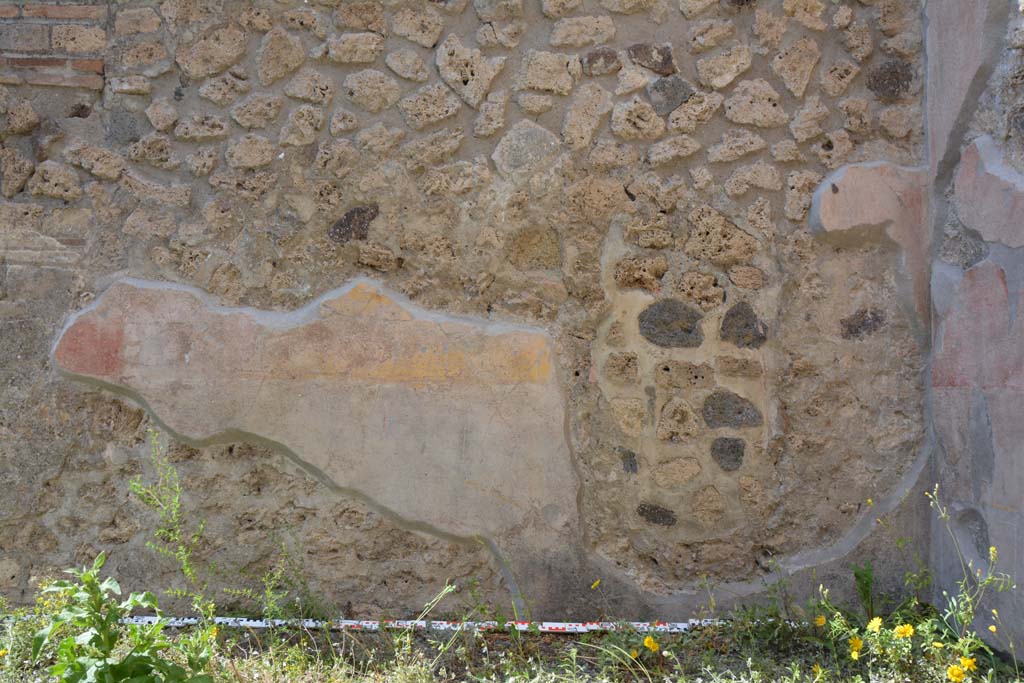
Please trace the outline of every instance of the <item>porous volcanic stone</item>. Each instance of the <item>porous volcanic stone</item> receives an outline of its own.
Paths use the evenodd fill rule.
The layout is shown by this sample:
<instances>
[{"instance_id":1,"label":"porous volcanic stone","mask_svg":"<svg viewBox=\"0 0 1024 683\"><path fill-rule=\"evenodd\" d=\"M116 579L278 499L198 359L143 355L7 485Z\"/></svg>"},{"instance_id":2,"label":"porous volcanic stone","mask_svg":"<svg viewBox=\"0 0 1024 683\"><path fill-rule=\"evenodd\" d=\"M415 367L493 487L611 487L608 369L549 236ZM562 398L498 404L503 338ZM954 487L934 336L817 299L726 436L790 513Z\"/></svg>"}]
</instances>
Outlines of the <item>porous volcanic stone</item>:
<instances>
[{"instance_id":1,"label":"porous volcanic stone","mask_svg":"<svg viewBox=\"0 0 1024 683\"><path fill-rule=\"evenodd\" d=\"M703 335L700 325L702 316L699 310L677 299L663 299L650 305L638 316L639 330L642 336L655 345L671 348L695 348L700 346L703 341Z\"/></svg>"},{"instance_id":2,"label":"porous volcanic stone","mask_svg":"<svg viewBox=\"0 0 1024 683\"><path fill-rule=\"evenodd\" d=\"M674 397L666 403L661 412L657 425L656 432L659 439L675 442L681 442L696 436L699 430L699 419L683 398L679 397Z\"/></svg>"},{"instance_id":3,"label":"porous volcanic stone","mask_svg":"<svg viewBox=\"0 0 1024 683\"><path fill-rule=\"evenodd\" d=\"M738 303L729 309L723 317L720 329L720 338L741 348L758 348L763 345L767 338L765 325L758 318L756 314L748 302L743 301Z\"/></svg>"},{"instance_id":4,"label":"porous volcanic stone","mask_svg":"<svg viewBox=\"0 0 1024 683\"><path fill-rule=\"evenodd\" d=\"M351 240L365 240L368 236L369 227L371 223L379 214L379 207L376 203L354 207L345 213L328 231L328 237L336 242L342 243Z\"/></svg>"},{"instance_id":5,"label":"porous volcanic stone","mask_svg":"<svg viewBox=\"0 0 1024 683\"><path fill-rule=\"evenodd\" d=\"M441 79L450 87L471 107L477 108L488 94L491 82L502 69L506 61L506 57L485 57L479 49L464 47L456 35L449 35L436 49L435 60Z\"/></svg>"},{"instance_id":6,"label":"porous volcanic stone","mask_svg":"<svg viewBox=\"0 0 1024 683\"><path fill-rule=\"evenodd\" d=\"M275 28L263 36L257 55L257 72L261 85L267 86L299 68L305 60L306 56L300 39L279 28Z\"/></svg>"},{"instance_id":7,"label":"porous volcanic stone","mask_svg":"<svg viewBox=\"0 0 1024 683\"><path fill-rule=\"evenodd\" d=\"M668 509L655 504L647 503L641 503L637 508L637 514L647 521L652 524L669 527L674 526L677 522L677 518L675 513Z\"/></svg>"},{"instance_id":8,"label":"porous volcanic stone","mask_svg":"<svg viewBox=\"0 0 1024 683\"><path fill-rule=\"evenodd\" d=\"M747 399L727 390L716 390L705 399L702 413L706 424L711 428L731 427L736 428L753 427L761 425L763 421L761 412Z\"/></svg>"},{"instance_id":9,"label":"porous volcanic stone","mask_svg":"<svg viewBox=\"0 0 1024 683\"><path fill-rule=\"evenodd\" d=\"M714 440L711 446L711 454L714 461L725 471L730 472L738 470L742 465L744 456L745 446L744 440L738 438L726 437L719 437Z\"/></svg>"}]
</instances>

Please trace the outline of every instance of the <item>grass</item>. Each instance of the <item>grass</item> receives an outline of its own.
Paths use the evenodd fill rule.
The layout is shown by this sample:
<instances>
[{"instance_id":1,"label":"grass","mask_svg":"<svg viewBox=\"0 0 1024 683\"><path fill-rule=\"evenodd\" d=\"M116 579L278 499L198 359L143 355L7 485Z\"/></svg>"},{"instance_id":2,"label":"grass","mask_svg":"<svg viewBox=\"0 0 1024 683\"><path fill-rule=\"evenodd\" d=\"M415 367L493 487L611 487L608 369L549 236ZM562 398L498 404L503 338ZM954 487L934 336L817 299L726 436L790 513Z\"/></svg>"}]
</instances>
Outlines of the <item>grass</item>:
<instances>
[{"instance_id":1,"label":"grass","mask_svg":"<svg viewBox=\"0 0 1024 683\"><path fill-rule=\"evenodd\" d=\"M263 630L220 628L210 620L218 608L207 579L212 569L197 565L193 552L203 532L203 523L194 523L181 507L181 484L154 434L152 444L153 482L132 481L134 497L155 516L152 552L176 564L182 579L178 588L163 593L190 603L199 625L176 631L163 621L147 626L126 626L118 620L140 609L163 618L158 601L153 593L136 593L123 598L115 577L103 576L103 554L89 567L68 571L70 579L41 582L32 607L10 608L0 598L0 683L59 681L70 683L328 683L416 683L460 681L506 681L528 683L578 683L605 681L735 683L939 683L1022 682L1012 640L1005 639L999 613L988 605L991 593L1017 590L1010 576L998 572L998 551L992 547L985 568L965 562L936 488L929 496L931 506L950 532L964 575L952 594L943 593L942 605L928 605L916 596L926 594L931 580L926 567L907 575L904 597L878 596L871 563L850 567L856 605L835 604L828 589L797 605L783 580L768 592L768 605L736 609L717 622L680 634L642 634L630 629L574 635L497 630L489 632L397 631L365 632L289 629ZM282 549L282 557L263 578L263 590L225 590L222 595L251 601L262 618L322 617L296 563ZM466 621L495 619L496 611L477 598L472 584L459 589L450 585L423 608L420 620L437 610L460 611ZM973 629L981 622L1003 652L997 654ZM715 615L714 592L709 586L708 615ZM599 601L599 580L591 588Z\"/></svg>"},{"instance_id":2,"label":"grass","mask_svg":"<svg viewBox=\"0 0 1024 683\"><path fill-rule=\"evenodd\" d=\"M783 620L775 606L736 610L723 621L684 633L647 636L631 630L575 635L505 632L382 631L378 632L231 629L205 625L181 631L163 630L168 644L158 654L184 671L197 643L208 645L208 656L192 680L231 683L325 682L410 683L443 681L586 682L594 681L782 683L959 681L950 668L961 662L961 647L969 647L974 666L961 681L1019 681L1013 661L984 651L969 631L966 639L935 628L941 616L927 606L854 625L865 613L832 605L826 595L809 607L820 613L808 623ZM8 611L19 619L0 627L0 683L72 679L53 674L61 637L80 641L82 633L59 626L51 644L33 661L32 640L38 631L62 620L55 616L75 606L68 595L50 585L38 594L34 608ZM107 654L110 662L121 661L129 651L137 651L130 636L123 633L117 647ZM451 586L422 611L425 616L456 590ZM898 637L910 629L912 636Z\"/></svg>"}]
</instances>

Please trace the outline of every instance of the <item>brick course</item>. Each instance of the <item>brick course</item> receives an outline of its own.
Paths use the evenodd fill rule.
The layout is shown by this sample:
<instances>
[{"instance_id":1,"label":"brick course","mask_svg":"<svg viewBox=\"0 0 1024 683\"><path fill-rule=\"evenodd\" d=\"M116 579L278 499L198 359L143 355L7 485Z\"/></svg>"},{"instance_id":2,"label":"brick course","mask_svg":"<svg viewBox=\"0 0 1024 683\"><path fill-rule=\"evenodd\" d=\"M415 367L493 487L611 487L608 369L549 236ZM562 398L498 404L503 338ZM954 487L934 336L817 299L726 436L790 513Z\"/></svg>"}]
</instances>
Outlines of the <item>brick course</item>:
<instances>
[{"instance_id":1,"label":"brick course","mask_svg":"<svg viewBox=\"0 0 1024 683\"><path fill-rule=\"evenodd\" d=\"M8 3L0 4L0 83L9 85L26 84L101 90L104 86L105 63L103 59L74 58L78 55L103 55L107 49L107 34L104 25L108 17L107 5L91 4L62 4L37 2L24 5Z\"/></svg>"},{"instance_id":2,"label":"brick course","mask_svg":"<svg viewBox=\"0 0 1024 683\"><path fill-rule=\"evenodd\" d=\"M107 7L98 5L67 5L45 4L33 4L24 6L23 13L24 17L66 20L80 20L103 21L107 18Z\"/></svg>"}]
</instances>

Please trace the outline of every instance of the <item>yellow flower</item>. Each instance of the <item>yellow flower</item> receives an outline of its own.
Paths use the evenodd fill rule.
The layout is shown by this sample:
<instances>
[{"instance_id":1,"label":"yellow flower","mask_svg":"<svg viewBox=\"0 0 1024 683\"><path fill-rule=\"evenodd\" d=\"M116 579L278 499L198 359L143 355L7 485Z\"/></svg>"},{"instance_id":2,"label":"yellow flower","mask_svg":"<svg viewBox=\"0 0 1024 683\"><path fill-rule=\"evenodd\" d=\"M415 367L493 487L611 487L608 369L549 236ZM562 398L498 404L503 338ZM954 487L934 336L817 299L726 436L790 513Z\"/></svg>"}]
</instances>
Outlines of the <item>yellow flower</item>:
<instances>
[{"instance_id":1,"label":"yellow flower","mask_svg":"<svg viewBox=\"0 0 1024 683\"><path fill-rule=\"evenodd\" d=\"M636 659L639 655L638 650L634 648L634 649L631 650L630 655L631 658Z\"/></svg>"},{"instance_id":2,"label":"yellow flower","mask_svg":"<svg viewBox=\"0 0 1024 683\"><path fill-rule=\"evenodd\" d=\"M648 649L652 652L657 652L660 648L659 644L655 640L651 635L647 635L643 642L643 646Z\"/></svg>"},{"instance_id":3,"label":"yellow flower","mask_svg":"<svg viewBox=\"0 0 1024 683\"><path fill-rule=\"evenodd\" d=\"M915 631L913 626L909 624L903 624L896 627L893 631L896 638L909 638L913 636Z\"/></svg>"},{"instance_id":4,"label":"yellow flower","mask_svg":"<svg viewBox=\"0 0 1024 683\"><path fill-rule=\"evenodd\" d=\"M966 671L972 672L977 670L976 658L960 657L960 666Z\"/></svg>"},{"instance_id":5,"label":"yellow flower","mask_svg":"<svg viewBox=\"0 0 1024 683\"><path fill-rule=\"evenodd\" d=\"M996 625L993 624L988 627L989 631L994 634L997 633L997 629Z\"/></svg>"},{"instance_id":6,"label":"yellow flower","mask_svg":"<svg viewBox=\"0 0 1024 683\"><path fill-rule=\"evenodd\" d=\"M963 669L956 665L952 665L947 668L947 677L954 683L961 683L965 677L965 673Z\"/></svg>"},{"instance_id":7,"label":"yellow flower","mask_svg":"<svg viewBox=\"0 0 1024 683\"><path fill-rule=\"evenodd\" d=\"M874 506L874 502L872 498L869 497L866 502L869 507L873 507Z\"/></svg>"},{"instance_id":8,"label":"yellow flower","mask_svg":"<svg viewBox=\"0 0 1024 683\"><path fill-rule=\"evenodd\" d=\"M600 586L601 580L602 579L598 578L591 585L591 590L595 590L596 589Z\"/></svg>"},{"instance_id":9,"label":"yellow flower","mask_svg":"<svg viewBox=\"0 0 1024 683\"><path fill-rule=\"evenodd\" d=\"M826 619L824 615L817 615L814 620L814 624L819 627L823 627L826 623Z\"/></svg>"},{"instance_id":10,"label":"yellow flower","mask_svg":"<svg viewBox=\"0 0 1024 683\"><path fill-rule=\"evenodd\" d=\"M217 626L213 626L211 630L212 637L216 638L219 632L219 630Z\"/></svg>"},{"instance_id":11,"label":"yellow flower","mask_svg":"<svg viewBox=\"0 0 1024 683\"><path fill-rule=\"evenodd\" d=\"M862 650L863 646L863 640L857 636L853 636L847 641L852 651L858 652Z\"/></svg>"},{"instance_id":12,"label":"yellow flower","mask_svg":"<svg viewBox=\"0 0 1024 683\"><path fill-rule=\"evenodd\" d=\"M998 554L996 546L990 546L989 550L989 554L990 562L994 564L998 561Z\"/></svg>"},{"instance_id":13,"label":"yellow flower","mask_svg":"<svg viewBox=\"0 0 1024 683\"><path fill-rule=\"evenodd\" d=\"M939 641L933 641L932 644L933 648L938 649L942 649L945 647L943 643Z\"/></svg>"},{"instance_id":14,"label":"yellow flower","mask_svg":"<svg viewBox=\"0 0 1024 683\"><path fill-rule=\"evenodd\" d=\"M998 612L997 610L993 608L991 611L993 616L997 619L999 618Z\"/></svg>"},{"instance_id":15,"label":"yellow flower","mask_svg":"<svg viewBox=\"0 0 1024 683\"><path fill-rule=\"evenodd\" d=\"M816 663L812 667L812 671L813 675L817 678L821 676L823 672L821 665Z\"/></svg>"},{"instance_id":16,"label":"yellow flower","mask_svg":"<svg viewBox=\"0 0 1024 683\"><path fill-rule=\"evenodd\" d=\"M868 632L879 633L882 625L882 619L879 617L875 617L869 621L866 628Z\"/></svg>"},{"instance_id":17,"label":"yellow flower","mask_svg":"<svg viewBox=\"0 0 1024 683\"><path fill-rule=\"evenodd\" d=\"M0 657L5 657L9 652L9 650L7 649L0 649Z\"/></svg>"},{"instance_id":18,"label":"yellow flower","mask_svg":"<svg viewBox=\"0 0 1024 683\"><path fill-rule=\"evenodd\" d=\"M859 652L855 650L851 650L850 656L854 661L859 660Z\"/></svg>"}]
</instances>

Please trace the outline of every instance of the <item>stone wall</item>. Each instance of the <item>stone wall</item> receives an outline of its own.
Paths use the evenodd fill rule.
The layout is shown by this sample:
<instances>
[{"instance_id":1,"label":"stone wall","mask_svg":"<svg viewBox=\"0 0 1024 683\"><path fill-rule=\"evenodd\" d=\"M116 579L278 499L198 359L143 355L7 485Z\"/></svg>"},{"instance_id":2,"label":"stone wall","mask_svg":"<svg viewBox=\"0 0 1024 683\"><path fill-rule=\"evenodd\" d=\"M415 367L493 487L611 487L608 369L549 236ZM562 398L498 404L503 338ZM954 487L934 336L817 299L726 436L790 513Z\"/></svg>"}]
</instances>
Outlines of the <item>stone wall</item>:
<instances>
[{"instance_id":1,"label":"stone wall","mask_svg":"<svg viewBox=\"0 0 1024 683\"><path fill-rule=\"evenodd\" d=\"M931 452L925 409L930 336L931 182L921 109L925 82L921 8L915 0L459 0L263 2L168 0L161 2L0 4L2 146L0 156L0 322L4 331L0 519L0 588L16 598L27 595L32 579L105 548L128 583L163 585L170 576L143 548L152 521L127 496L127 479L146 470L145 427L156 423L173 436L171 452L185 479L189 510L210 524L201 555L234 577L258 574L283 542L299 557L314 592L355 613L415 608L448 580L477 580L484 596L501 603L512 597L549 614L593 614L592 580L603 578L606 606L619 614L685 614L708 579L730 596L751 596L780 573L844 571L851 559L886 553L870 536L876 517L895 511L918 480ZM917 501L894 514L920 519Z\"/></svg>"}]
</instances>

